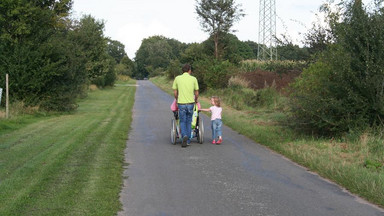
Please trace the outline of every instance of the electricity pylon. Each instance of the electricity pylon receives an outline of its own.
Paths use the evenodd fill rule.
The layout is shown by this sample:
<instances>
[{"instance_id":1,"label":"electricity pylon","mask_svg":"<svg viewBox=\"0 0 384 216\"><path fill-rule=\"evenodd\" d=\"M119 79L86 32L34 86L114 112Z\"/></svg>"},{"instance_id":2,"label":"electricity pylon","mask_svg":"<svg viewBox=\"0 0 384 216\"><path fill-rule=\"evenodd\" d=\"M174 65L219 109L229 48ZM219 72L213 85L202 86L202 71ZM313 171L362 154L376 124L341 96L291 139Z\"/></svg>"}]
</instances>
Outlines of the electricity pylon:
<instances>
[{"instance_id":1,"label":"electricity pylon","mask_svg":"<svg viewBox=\"0 0 384 216\"><path fill-rule=\"evenodd\" d=\"M258 40L259 38L258 51L258 57L257 55L258 60L277 60L277 56L276 39L275 41L276 33L276 4L275 0L260 0L259 17L259 33Z\"/></svg>"}]
</instances>

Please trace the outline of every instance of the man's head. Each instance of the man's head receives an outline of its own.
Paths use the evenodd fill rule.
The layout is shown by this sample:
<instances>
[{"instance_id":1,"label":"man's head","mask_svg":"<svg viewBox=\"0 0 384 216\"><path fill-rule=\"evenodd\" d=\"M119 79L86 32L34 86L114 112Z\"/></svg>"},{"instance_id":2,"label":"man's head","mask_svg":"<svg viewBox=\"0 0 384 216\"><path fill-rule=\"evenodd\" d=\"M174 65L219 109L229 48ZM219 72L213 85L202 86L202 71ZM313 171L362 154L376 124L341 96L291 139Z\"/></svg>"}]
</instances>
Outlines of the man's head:
<instances>
[{"instance_id":1,"label":"man's head","mask_svg":"<svg viewBox=\"0 0 384 216\"><path fill-rule=\"evenodd\" d=\"M185 64L182 68L183 73L186 72L190 72L191 70L191 65L187 64Z\"/></svg>"}]
</instances>

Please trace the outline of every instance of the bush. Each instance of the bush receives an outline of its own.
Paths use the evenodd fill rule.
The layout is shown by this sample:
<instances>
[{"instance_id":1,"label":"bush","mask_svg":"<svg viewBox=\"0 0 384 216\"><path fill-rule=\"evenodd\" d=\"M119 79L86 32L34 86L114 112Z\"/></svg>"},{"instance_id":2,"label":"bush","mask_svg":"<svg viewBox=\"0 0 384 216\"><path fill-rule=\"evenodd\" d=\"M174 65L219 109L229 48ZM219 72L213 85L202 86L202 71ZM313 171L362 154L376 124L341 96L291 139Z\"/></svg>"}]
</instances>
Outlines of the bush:
<instances>
[{"instance_id":1,"label":"bush","mask_svg":"<svg viewBox=\"0 0 384 216\"><path fill-rule=\"evenodd\" d=\"M335 135L354 130L360 130L371 126L383 124L384 114L384 91L383 89L384 77L382 66L384 63L384 34L382 30L384 27L383 16L379 14L367 14L358 2L347 7L345 17L343 23L334 23L337 43L328 46L327 50L320 57L318 61L303 72L301 77L293 86L294 92L291 105L293 120L300 129L304 129L321 134Z\"/></svg>"},{"instance_id":2,"label":"bush","mask_svg":"<svg viewBox=\"0 0 384 216\"><path fill-rule=\"evenodd\" d=\"M227 88L218 90L216 89L208 90L207 94L218 95L224 103L238 110L250 109L258 107L276 108L276 107L280 100L280 95L275 88L267 88L259 90L254 90L249 88L245 88L237 85L232 85Z\"/></svg>"},{"instance_id":3,"label":"bush","mask_svg":"<svg viewBox=\"0 0 384 216\"><path fill-rule=\"evenodd\" d=\"M231 87L241 87L246 88L250 87L251 84L250 81L247 80L243 78L238 76L233 76L235 77L231 77L228 82L228 86Z\"/></svg>"},{"instance_id":4,"label":"bush","mask_svg":"<svg viewBox=\"0 0 384 216\"><path fill-rule=\"evenodd\" d=\"M308 69L304 70L300 77L291 85L293 89L291 97L291 120L297 129L306 129L320 133L328 133L340 129L340 119L333 119L334 116L339 116L338 106L340 106L337 99L332 99L329 87L331 84L330 78L332 69L326 64L322 62L317 62L309 67Z\"/></svg>"},{"instance_id":5,"label":"bush","mask_svg":"<svg viewBox=\"0 0 384 216\"><path fill-rule=\"evenodd\" d=\"M207 88L212 89L219 89L227 87L229 78L231 77L235 70L235 66L228 61L221 61L214 59L207 59L205 60L199 61L193 64L194 74L198 80L200 89L202 91L206 90Z\"/></svg>"},{"instance_id":6,"label":"bush","mask_svg":"<svg viewBox=\"0 0 384 216\"><path fill-rule=\"evenodd\" d=\"M166 74L168 79L173 79L177 76L181 74L182 70L182 65L179 60L172 60L169 65L167 69Z\"/></svg>"},{"instance_id":7,"label":"bush","mask_svg":"<svg viewBox=\"0 0 384 216\"><path fill-rule=\"evenodd\" d=\"M247 72L251 72L255 71L259 69L267 71L275 72L280 74L289 71L293 70L297 70L301 71L305 68L307 67L307 62L303 61L294 61L288 60L280 61L269 61L249 60L245 60L240 63L241 69L242 71Z\"/></svg>"}]
</instances>

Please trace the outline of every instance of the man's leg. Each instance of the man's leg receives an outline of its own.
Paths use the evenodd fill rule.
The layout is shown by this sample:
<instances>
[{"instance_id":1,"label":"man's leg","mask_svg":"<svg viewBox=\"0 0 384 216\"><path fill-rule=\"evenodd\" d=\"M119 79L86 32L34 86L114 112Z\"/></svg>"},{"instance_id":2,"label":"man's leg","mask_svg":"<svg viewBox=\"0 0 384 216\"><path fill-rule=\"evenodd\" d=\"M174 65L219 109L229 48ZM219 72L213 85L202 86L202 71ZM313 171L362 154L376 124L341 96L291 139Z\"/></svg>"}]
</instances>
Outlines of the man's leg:
<instances>
[{"instance_id":1,"label":"man's leg","mask_svg":"<svg viewBox=\"0 0 384 216\"><path fill-rule=\"evenodd\" d=\"M180 126L182 141L182 147L186 147L187 141L187 136L189 137L188 133L187 124L187 114L188 108L187 110L187 105L182 104L178 104L179 112Z\"/></svg>"},{"instance_id":2,"label":"man's leg","mask_svg":"<svg viewBox=\"0 0 384 216\"><path fill-rule=\"evenodd\" d=\"M190 143L191 139L190 140L191 132L192 132L191 125L192 121L193 113L194 104L189 104L187 105L186 120L186 127L188 138L188 144Z\"/></svg>"}]
</instances>

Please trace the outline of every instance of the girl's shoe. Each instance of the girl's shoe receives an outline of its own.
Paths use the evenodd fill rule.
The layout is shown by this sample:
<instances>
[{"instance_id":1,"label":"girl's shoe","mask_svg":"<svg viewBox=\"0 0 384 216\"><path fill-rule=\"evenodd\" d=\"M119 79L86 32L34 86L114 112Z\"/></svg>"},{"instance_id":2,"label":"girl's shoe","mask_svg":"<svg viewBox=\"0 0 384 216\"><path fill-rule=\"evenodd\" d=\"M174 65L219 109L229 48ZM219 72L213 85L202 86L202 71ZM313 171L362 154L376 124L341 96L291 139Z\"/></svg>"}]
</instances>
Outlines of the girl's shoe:
<instances>
[{"instance_id":1,"label":"girl's shoe","mask_svg":"<svg viewBox=\"0 0 384 216\"><path fill-rule=\"evenodd\" d=\"M213 139L212 144L216 144L216 141L214 140Z\"/></svg>"},{"instance_id":2,"label":"girl's shoe","mask_svg":"<svg viewBox=\"0 0 384 216\"><path fill-rule=\"evenodd\" d=\"M217 144L221 144L222 143L222 139L221 138L215 143Z\"/></svg>"}]
</instances>

